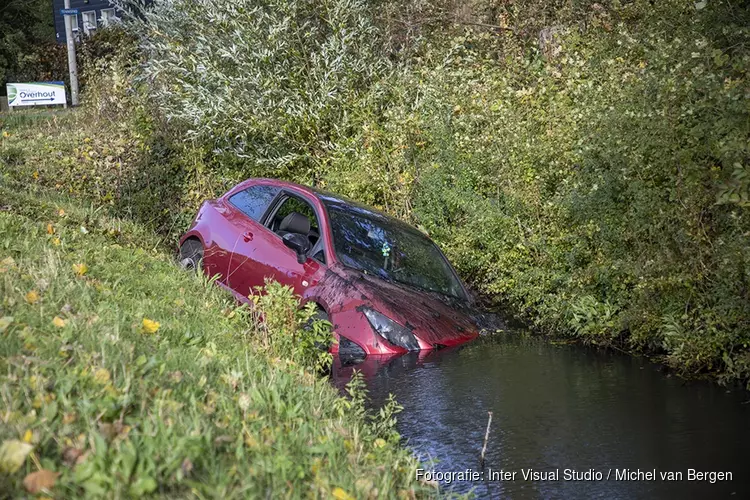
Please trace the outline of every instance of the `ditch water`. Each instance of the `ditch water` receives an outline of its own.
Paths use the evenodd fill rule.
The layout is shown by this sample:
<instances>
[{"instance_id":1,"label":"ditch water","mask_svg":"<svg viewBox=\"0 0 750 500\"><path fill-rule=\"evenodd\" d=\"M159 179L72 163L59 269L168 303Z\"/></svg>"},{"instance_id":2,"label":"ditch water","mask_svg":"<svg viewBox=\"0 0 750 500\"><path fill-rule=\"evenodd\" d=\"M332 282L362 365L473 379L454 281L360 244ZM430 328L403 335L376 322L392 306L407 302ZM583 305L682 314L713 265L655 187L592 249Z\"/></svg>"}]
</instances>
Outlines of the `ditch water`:
<instances>
[{"instance_id":1,"label":"ditch water","mask_svg":"<svg viewBox=\"0 0 750 500\"><path fill-rule=\"evenodd\" d=\"M485 474L477 480L442 481L443 491L472 492L480 498L591 498L622 499L675 497L690 498L750 498L750 392L726 389L708 382L689 382L667 375L661 367L646 360L614 352L568 345L558 345L519 333L505 333L454 349L408 355L383 361L373 357L356 366L342 366L342 360L334 360L334 383L342 388L357 368L365 375L373 405L381 405L391 392L405 409L399 416L398 429L406 443L423 462L435 460L427 469L442 472L460 472L468 469ZM689 472L731 472L732 480L700 480ZM493 412L484 467L479 464L489 411ZM660 475L672 472L682 474L682 480L670 481ZM534 480L523 478L530 469L541 475ZM501 476L499 471L516 477Z\"/></svg>"}]
</instances>

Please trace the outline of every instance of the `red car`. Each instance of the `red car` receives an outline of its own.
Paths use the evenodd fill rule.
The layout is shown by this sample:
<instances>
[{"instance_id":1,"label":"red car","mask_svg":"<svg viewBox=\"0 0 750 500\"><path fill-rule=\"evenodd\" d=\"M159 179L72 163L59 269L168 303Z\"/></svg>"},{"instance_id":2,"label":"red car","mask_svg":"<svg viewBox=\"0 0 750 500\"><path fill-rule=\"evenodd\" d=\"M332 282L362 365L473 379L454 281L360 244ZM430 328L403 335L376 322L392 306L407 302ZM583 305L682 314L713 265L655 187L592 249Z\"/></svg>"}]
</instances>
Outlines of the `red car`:
<instances>
[{"instance_id":1,"label":"red car","mask_svg":"<svg viewBox=\"0 0 750 500\"><path fill-rule=\"evenodd\" d=\"M268 179L248 179L217 199L204 202L189 229L180 240L180 261L186 267L201 265L209 276L217 275L217 283L231 291L238 300L246 302L254 287L263 286L266 276L291 287L305 301L313 301L320 307L320 316L331 321L337 342L330 351L362 357L373 354L394 354L456 345L478 337L478 324L467 314L470 297L454 270L438 247L425 235L413 227L368 207L300 185Z\"/></svg>"}]
</instances>

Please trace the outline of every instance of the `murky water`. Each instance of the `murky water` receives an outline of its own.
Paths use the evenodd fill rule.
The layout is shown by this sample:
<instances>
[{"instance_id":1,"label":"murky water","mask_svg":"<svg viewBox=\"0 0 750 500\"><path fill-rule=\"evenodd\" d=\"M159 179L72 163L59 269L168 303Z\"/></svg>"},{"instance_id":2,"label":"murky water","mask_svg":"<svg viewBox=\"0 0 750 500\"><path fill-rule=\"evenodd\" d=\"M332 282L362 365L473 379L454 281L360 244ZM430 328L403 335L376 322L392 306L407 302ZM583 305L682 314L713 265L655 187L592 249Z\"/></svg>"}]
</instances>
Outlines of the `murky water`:
<instances>
[{"instance_id":1,"label":"murky water","mask_svg":"<svg viewBox=\"0 0 750 500\"><path fill-rule=\"evenodd\" d=\"M364 372L375 405L383 402L390 391L405 408L399 416L399 431L411 449L423 460L434 459L433 470L443 472L475 471L484 475L478 480L457 480L442 487L459 492L473 491L480 498L655 498L669 497L698 498L750 498L750 394L741 390L731 391L706 382L688 382L666 375L658 366L643 359L579 346L558 346L519 334L504 334L492 340L484 339L454 350L404 356L388 360L369 359L354 368L335 361L334 382L342 387L356 367ZM699 480L689 475L691 469L698 472L730 472L732 480ZM480 455L490 410L493 414L484 469L480 465ZM559 473L540 480L525 479L523 473L531 469L538 473ZM669 472L682 473L682 481L670 481L660 475ZM514 477L503 480L498 472L516 473ZM645 475L655 472L654 480Z\"/></svg>"}]
</instances>

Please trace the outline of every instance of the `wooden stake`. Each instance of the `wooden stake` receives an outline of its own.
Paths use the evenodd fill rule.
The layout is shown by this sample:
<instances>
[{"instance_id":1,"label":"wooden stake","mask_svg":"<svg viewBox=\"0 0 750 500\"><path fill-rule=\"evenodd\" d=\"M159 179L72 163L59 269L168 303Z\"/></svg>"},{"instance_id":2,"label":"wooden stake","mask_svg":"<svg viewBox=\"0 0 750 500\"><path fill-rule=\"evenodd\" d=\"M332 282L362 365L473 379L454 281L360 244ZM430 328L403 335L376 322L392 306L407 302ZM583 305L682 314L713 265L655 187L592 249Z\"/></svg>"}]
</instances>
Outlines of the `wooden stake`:
<instances>
[{"instance_id":1,"label":"wooden stake","mask_svg":"<svg viewBox=\"0 0 750 500\"><path fill-rule=\"evenodd\" d=\"M488 421L485 435L484 442L481 454L480 467L484 467L485 460L485 456L489 435L492 418L493 413L490 411L488 411Z\"/></svg>"}]
</instances>

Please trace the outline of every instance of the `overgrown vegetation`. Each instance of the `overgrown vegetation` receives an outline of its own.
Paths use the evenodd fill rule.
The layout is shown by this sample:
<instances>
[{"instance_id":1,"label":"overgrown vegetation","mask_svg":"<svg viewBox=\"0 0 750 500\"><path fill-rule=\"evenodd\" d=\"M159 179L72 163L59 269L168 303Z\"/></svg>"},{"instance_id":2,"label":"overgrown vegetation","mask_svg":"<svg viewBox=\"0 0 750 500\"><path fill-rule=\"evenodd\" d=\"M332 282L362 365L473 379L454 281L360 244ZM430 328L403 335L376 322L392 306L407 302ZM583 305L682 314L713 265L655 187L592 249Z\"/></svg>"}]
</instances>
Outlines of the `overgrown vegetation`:
<instances>
[{"instance_id":1,"label":"overgrown vegetation","mask_svg":"<svg viewBox=\"0 0 750 500\"><path fill-rule=\"evenodd\" d=\"M177 1L157 3L155 10L130 27L134 44L100 64L100 77L88 90L88 118L77 117L75 130L36 154L45 159L38 181L103 201L153 227L169 242L183 229L200 201L249 176L265 175L313 183L385 209L428 230L472 286L489 299L503 303L547 333L654 354L685 374L711 373L726 381L750 377L750 250L747 81L749 13L743 2L541 2L362 2L335 0L319 12L314 3L278 1L257 9L252 2Z\"/></svg>"},{"instance_id":2,"label":"overgrown vegetation","mask_svg":"<svg viewBox=\"0 0 750 500\"><path fill-rule=\"evenodd\" d=\"M315 370L320 352L302 334L311 312L299 309L295 298L279 284L269 285L270 293L259 300L252 315L221 290L177 268L171 253L163 251L151 230L126 218L112 217L106 207L54 194L33 176L25 187L7 176L28 159L5 146L0 191L0 351L0 492L14 496L48 490L60 497L184 496L238 498L274 496L356 498L401 496L410 497L432 493L413 481L414 459L400 446L392 415L400 409L392 402L377 416L364 411L361 381L352 382L350 399L342 398ZM324 340L331 330L320 323L314 340ZM256 313L266 317L264 326L254 319ZM13 127L11 133L22 135L24 128ZM286 336L300 340L294 345Z\"/></svg>"},{"instance_id":3,"label":"overgrown vegetation","mask_svg":"<svg viewBox=\"0 0 750 500\"><path fill-rule=\"evenodd\" d=\"M327 362L313 348L326 328L306 337L304 350L293 341L311 312L298 311L282 287L257 302L268 316L264 327L215 288L177 271L169 252L201 202L248 176L275 176L318 185L374 205L427 229L471 285L489 299L508 306L547 333L654 354L686 375L709 373L724 381L750 378L750 249L747 80L750 15L742 2L545 2L541 0L450 2L333 0L324 4L276 0L261 8L246 0L234 2L173 0L161 2L127 33L103 30L84 49L85 108L71 113L33 112L0 116L0 288L0 370L2 374L1 456L22 453L21 471L3 476L0 491L20 491L25 473L45 469L62 496L158 493L162 495L253 496L284 490L295 496L412 494L413 460L397 446L393 428L394 401L375 420L363 412L359 380L351 386L352 399L340 399L313 371Z\"/></svg>"}]
</instances>

